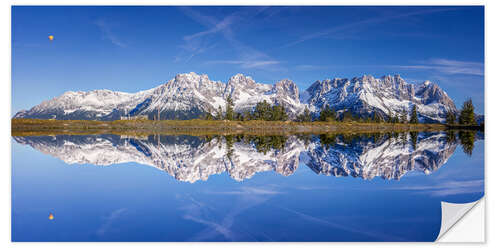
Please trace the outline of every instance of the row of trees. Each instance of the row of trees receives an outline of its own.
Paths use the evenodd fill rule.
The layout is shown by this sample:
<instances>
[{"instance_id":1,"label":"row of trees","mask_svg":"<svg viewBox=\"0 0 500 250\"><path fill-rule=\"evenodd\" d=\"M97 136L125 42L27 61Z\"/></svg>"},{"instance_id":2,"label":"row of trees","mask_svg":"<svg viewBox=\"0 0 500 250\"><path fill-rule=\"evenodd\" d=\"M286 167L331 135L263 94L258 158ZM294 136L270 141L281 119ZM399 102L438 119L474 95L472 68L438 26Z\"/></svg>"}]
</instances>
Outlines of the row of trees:
<instances>
[{"instance_id":1,"label":"row of trees","mask_svg":"<svg viewBox=\"0 0 500 250\"><path fill-rule=\"evenodd\" d=\"M226 111L224 114L220 105L218 109L215 117L208 113L205 115L205 119L210 120L234 120L243 121L254 120L277 121L284 121L288 120L288 115L285 110L283 106L278 104L272 105L265 100L257 103L257 104L253 112L248 111L242 112L244 113L234 111L234 103L231 97L226 97Z\"/></svg>"},{"instance_id":2,"label":"row of trees","mask_svg":"<svg viewBox=\"0 0 500 250\"><path fill-rule=\"evenodd\" d=\"M208 120L237 120L241 121L254 120L277 121L285 121L289 118L283 106L279 104L272 105L266 101L258 102L253 112L247 111L242 113L234 111L234 103L231 97L226 97L226 112L224 113L220 105L215 117L208 113L203 117ZM377 123L385 122L392 123L404 123L419 124L417 106L413 106L408 120L408 112L404 109L400 115L389 113L386 118L374 111L371 116L360 116L354 115L352 111L348 109L338 115L334 108L327 104L320 112L318 119L320 121L351 121ZM474 112L474 106L469 98L463 105L458 118L454 112L448 112L446 118L446 123L452 125L452 124L471 125L477 125ZM311 122L314 120L312 114L307 107L301 114L297 116L296 121L303 122Z\"/></svg>"},{"instance_id":3,"label":"row of trees","mask_svg":"<svg viewBox=\"0 0 500 250\"><path fill-rule=\"evenodd\" d=\"M475 120L474 106L471 99L469 99L463 103L461 111L459 113L458 120L455 113L453 112L448 112L446 118L446 123L450 125L460 124L461 125L478 125L476 119Z\"/></svg>"}]
</instances>

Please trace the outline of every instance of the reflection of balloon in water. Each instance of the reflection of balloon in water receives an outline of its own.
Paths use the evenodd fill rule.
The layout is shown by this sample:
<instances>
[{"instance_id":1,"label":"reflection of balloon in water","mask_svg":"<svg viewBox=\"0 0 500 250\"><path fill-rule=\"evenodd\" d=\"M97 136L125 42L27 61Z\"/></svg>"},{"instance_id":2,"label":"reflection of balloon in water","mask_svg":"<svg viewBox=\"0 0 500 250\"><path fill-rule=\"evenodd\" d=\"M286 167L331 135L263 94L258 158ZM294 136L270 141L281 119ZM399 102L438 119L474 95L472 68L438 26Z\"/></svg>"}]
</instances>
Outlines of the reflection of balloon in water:
<instances>
[{"instance_id":1,"label":"reflection of balloon in water","mask_svg":"<svg viewBox=\"0 0 500 250\"><path fill-rule=\"evenodd\" d=\"M49 220L53 220L54 218L54 216L51 212L49 215Z\"/></svg>"},{"instance_id":2,"label":"reflection of balloon in water","mask_svg":"<svg viewBox=\"0 0 500 250\"><path fill-rule=\"evenodd\" d=\"M54 38L54 36L53 35L49 35L48 37L51 42Z\"/></svg>"}]
</instances>

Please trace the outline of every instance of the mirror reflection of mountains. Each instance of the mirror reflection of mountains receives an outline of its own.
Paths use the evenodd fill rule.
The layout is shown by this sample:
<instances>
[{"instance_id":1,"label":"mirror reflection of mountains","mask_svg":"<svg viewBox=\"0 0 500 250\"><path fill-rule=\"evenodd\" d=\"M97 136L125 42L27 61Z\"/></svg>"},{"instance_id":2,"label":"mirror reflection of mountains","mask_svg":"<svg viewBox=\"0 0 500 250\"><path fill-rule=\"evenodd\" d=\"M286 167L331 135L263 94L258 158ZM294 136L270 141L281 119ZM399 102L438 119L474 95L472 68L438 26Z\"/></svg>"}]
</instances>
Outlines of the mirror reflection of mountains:
<instances>
[{"instance_id":1,"label":"mirror reflection of mountains","mask_svg":"<svg viewBox=\"0 0 500 250\"><path fill-rule=\"evenodd\" d=\"M448 132L420 133L402 133L349 135L269 136L249 136L238 135L205 137L185 136L149 136L140 138L115 135L69 135L13 137L19 143L28 145L41 152L54 156L69 164L90 164L103 166L121 163L132 162L152 166L167 172L178 180L189 182L208 179L212 175L227 172L232 178L239 181L250 178L258 172L273 171L285 176L293 174L302 162L317 174L332 176L348 176L372 179L378 176L384 179L399 179L410 171L417 171L429 174L442 166L454 152L458 144L463 141L463 135ZM472 145L476 136L472 133Z\"/></svg>"}]
</instances>

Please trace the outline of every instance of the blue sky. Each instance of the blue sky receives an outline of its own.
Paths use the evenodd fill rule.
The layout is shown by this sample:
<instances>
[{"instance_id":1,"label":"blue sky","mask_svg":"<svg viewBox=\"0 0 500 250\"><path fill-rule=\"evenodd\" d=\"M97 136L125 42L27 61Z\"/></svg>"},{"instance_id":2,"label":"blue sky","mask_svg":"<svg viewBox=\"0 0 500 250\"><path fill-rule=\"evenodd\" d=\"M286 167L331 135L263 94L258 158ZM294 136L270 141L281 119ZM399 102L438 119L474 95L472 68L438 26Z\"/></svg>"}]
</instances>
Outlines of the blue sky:
<instances>
[{"instance_id":1,"label":"blue sky","mask_svg":"<svg viewBox=\"0 0 500 250\"><path fill-rule=\"evenodd\" d=\"M303 90L316 80L339 77L348 78L368 74L378 77L389 74L399 74L409 82L428 80L438 83L450 96L459 109L465 99L471 97L479 113L484 113L484 7L260 7L154 7L12 7L12 113L25 109L70 90L108 89L131 92L152 88L173 78L177 73L194 72L206 74L213 80L227 81L231 76L240 73L252 76L257 82L272 83L284 78L292 79ZM48 35L54 35L54 40L49 42Z\"/></svg>"}]
</instances>

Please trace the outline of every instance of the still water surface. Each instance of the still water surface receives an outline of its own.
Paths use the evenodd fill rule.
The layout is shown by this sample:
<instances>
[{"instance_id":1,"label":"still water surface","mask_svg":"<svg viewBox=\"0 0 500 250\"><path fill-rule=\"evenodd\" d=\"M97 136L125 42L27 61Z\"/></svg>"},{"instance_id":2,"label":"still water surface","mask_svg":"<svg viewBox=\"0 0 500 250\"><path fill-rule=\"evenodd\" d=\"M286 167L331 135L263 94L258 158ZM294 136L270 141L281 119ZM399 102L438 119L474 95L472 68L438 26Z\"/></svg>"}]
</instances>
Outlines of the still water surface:
<instances>
[{"instance_id":1,"label":"still water surface","mask_svg":"<svg viewBox=\"0 0 500 250\"><path fill-rule=\"evenodd\" d=\"M427 132L422 133L284 136L163 136L131 137L115 135L72 135L13 137L12 152L12 241L433 241L439 235L441 220L441 201L460 203L476 201L484 195L484 134L474 132Z\"/></svg>"}]
</instances>

